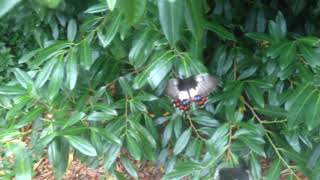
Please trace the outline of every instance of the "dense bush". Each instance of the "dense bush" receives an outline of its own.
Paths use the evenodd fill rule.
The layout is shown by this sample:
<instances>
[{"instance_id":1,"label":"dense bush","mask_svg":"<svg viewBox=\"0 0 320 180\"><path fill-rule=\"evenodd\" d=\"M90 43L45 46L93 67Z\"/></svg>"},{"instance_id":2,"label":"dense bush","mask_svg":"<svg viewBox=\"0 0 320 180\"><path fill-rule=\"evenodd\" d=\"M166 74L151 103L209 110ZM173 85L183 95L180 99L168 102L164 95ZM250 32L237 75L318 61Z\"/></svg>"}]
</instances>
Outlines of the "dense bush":
<instances>
[{"instance_id":1,"label":"dense bush","mask_svg":"<svg viewBox=\"0 0 320 180\"><path fill-rule=\"evenodd\" d=\"M320 47L319 30L320 1L286 0L233 1L229 0L110 0L91 1L60 0L1 0L0 5L0 106L0 178L32 179L32 166L43 156L47 156L57 179L61 178L67 168L69 153L74 152L78 159L95 168L102 160L104 169L114 176L121 177L115 170L115 161L121 162L131 176L138 177L132 160L147 161L164 168L166 174L164 178L170 179L188 176L194 179L214 176L218 168L239 166L241 159L248 165L254 179L279 179L280 173L288 173L288 179L298 179L298 171L313 180L320 180L320 138L319 134L320 116ZM211 94L205 109L194 108L186 113L175 110L163 92L168 80L173 77L187 77L208 71L219 79L220 85L217 91ZM266 172L261 171L260 159L268 159L272 164Z\"/></svg>"}]
</instances>

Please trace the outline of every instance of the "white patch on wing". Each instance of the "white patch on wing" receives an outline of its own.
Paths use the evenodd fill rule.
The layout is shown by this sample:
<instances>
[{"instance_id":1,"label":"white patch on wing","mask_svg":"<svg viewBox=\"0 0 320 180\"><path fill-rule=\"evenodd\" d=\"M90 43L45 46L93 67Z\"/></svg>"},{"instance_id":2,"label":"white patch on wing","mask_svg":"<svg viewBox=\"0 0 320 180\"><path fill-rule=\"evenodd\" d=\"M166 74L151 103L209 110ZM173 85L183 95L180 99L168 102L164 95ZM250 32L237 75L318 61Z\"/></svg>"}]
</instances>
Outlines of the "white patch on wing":
<instances>
[{"instance_id":1,"label":"white patch on wing","mask_svg":"<svg viewBox=\"0 0 320 180\"><path fill-rule=\"evenodd\" d=\"M196 96L197 94L198 96L198 92L196 88L191 88L189 91L190 95L192 98Z\"/></svg>"},{"instance_id":2,"label":"white patch on wing","mask_svg":"<svg viewBox=\"0 0 320 180\"><path fill-rule=\"evenodd\" d=\"M185 99L189 99L189 95L187 91L180 91L179 94L179 99L181 100Z\"/></svg>"}]
</instances>

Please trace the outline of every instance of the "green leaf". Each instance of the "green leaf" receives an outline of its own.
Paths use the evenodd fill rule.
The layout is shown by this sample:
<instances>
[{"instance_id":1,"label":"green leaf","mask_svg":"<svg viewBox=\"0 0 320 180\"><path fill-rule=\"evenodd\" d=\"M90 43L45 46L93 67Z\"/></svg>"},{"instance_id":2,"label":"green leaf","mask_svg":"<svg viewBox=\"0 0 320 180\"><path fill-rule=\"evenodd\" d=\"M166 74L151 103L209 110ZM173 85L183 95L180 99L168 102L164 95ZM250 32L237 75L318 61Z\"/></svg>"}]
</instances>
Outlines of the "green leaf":
<instances>
[{"instance_id":1,"label":"green leaf","mask_svg":"<svg viewBox=\"0 0 320 180\"><path fill-rule=\"evenodd\" d=\"M205 26L207 30L211 31L215 33L221 38L225 40L230 40L234 41L236 40L235 36L224 27L216 22L217 21L213 20L209 22L206 22Z\"/></svg>"},{"instance_id":2,"label":"green leaf","mask_svg":"<svg viewBox=\"0 0 320 180\"><path fill-rule=\"evenodd\" d=\"M34 151L42 151L46 146L48 144L58 135L56 133L52 133L50 134L49 134L41 138L37 141L36 142L34 147L33 148Z\"/></svg>"},{"instance_id":3,"label":"green leaf","mask_svg":"<svg viewBox=\"0 0 320 180\"><path fill-rule=\"evenodd\" d=\"M35 56L40 50L38 49L31 51L23 55L22 56L19 60L18 59L19 64L26 63L27 62Z\"/></svg>"},{"instance_id":4,"label":"green leaf","mask_svg":"<svg viewBox=\"0 0 320 180\"><path fill-rule=\"evenodd\" d=\"M240 80L245 79L254 75L254 74L257 70L258 69L257 66L250 66L250 67L241 72L238 78Z\"/></svg>"},{"instance_id":5,"label":"green leaf","mask_svg":"<svg viewBox=\"0 0 320 180\"><path fill-rule=\"evenodd\" d=\"M173 55L166 53L165 53L155 60L140 74L134 79L134 82L133 87L137 89L138 89L144 86L147 81L148 81L152 88L156 88L169 72L171 69L173 64L172 60L174 57Z\"/></svg>"},{"instance_id":6,"label":"green leaf","mask_svg":"<svg viewBox=\"0 0 320 180\"><path fill-rule=\"evenodd\" d=\"M203 14L202 3L201 1L187 0L184 2L186 3L185 14L186 24L187 22L188 27L191 31L195 39L200 40L201 40L203 35L204 29L204 21Z\"/></svg>"},{"instance_id":7,"label":"green leaf","mask_svg":"<svg viewBox=\"0 0 320 180\"><path fill-rule=\"evenodd\" d=\"M69 159L69 145L66 140L59 138L57 138L51 142L48 147L48 157L50 165L53 167L55 178L60 179L64 174L67 168Z\"/></svg>"},{"instance_id":8,"label":"green leaf","mask_svg":"<svg viewBox=\"0 0 320 180\"><path fill-rule=\"evenodd\" d=\"M83 154L89 156L97 156L97 153L94 147L86 140L82 138L77 136L65 135L64 136L68 141L71 145L72 146L77 150Z\"/></svg>"},{"instance_id":9,"label":"green leaf","mask_svg":"<svg viewBox=\"0 0 320 180\"><path fill-rule=\"evenodd\" d=\"M201 157L203 150L204 144L202 140L200 140L197 138L198 139L193 139L191 143L188 146L186 150L186 153L185 154L189 157L191 157L197 160Z\"/></svg>"},{"instance_id":10,"label":"green leaf","mask_svg":"<svg viewBox=\"0 0 320 180\"><path fill-rule=\"evenodd\" d=\"M119 4L118 3L118 8L119 6L122 13L123 13L126 20L130 25L137 23L143 16L145 12L145 9L147 4L147 0L117 0Z\"/></svg>"},{"instance_id":11,"label":"green leaf","mask_svg":"<svg viewBox=\"0 0 320 180\"><path fill-rule=\"evenodd\" d=\"M312 153L309 159L308 160L307 167L310 169L316 168L315 167L320 157L320 145L317 145L317 146Z\"/></svg>"},{"instance_id":12,"label":"green leaf","mask_svg":"<svg viewBox=\"0 0 320 180\"><path fill-rule=\"evenodd\" d=\"M280 37L285 37L287 33L287 27L286 22L282 13L279 11L276 17L276 21L278 30Z\"/></svg>"},{"instance_id":13,"label":"green leaf","mask_svg":"<svg viewBox=\"0 0 320 180\"><path fill-rule=\"evenodd\" d=\"M112 143L117 145L121 145L122 143L121 139L120 139L115 135L113 134L114 132L113 133L106 129L98 128L91 128L91 129L99 134L106 140Z\"/></svg>"},{"instance_id":14,"label":"green leaf","mask_svg":"<svg viewBox=\"0 0 320 180\"><path fill-rule=\"evenodd\" d=\"M279 179L281 170L282 163L280 159L276 159L278 160L274 160L274 162L270 165L270 169L267 172L265 179L268 180L272 180Z\"/></svg>"},{"instance_id":15,"label":"green leaf","mask_svg":"<svg viewBox=\"0 0 320 180\"><path fill-rule=\"evenodd\" d=\"M171 172L165 175L162 179L164 180L168 180L175 179L187 176L201 169L201 166L198 164L194 162L183 162L185 163L178 164L176 168Z\"/></svg>"},{"instance_id":16,"label":"green leaf","mask_svg":"<svg viewBox=\"0 0 320 180\"><path fill-rule=\"evenodd\" d=\"M119 80L118 80L122 90L125 95L129 95L131 98L133 95L133 93L131 88L127 81L127 79L123 77L120 77Z\"/></svg>"},{"instance_id":17,"label":"green leaf","mask_svg":"<svg viewBox=\"0 0 320 180\"><path fill-rule=\"evenodd\" d=\"M140 101L154 101L160 99L158 97L151 94L145 93L138 95L133 98Z\"/></svg>"},{"instance_id":18,"label":"green leaf","mask_svg":"<svg viewBox=\"0 0 320 180\"><path fill-rule=\"evenodd\" d=\"M269 42L272 41L271 37L264 33L258 33L253 32L249 33L246 33L246 36L257 41L265 41Z\"/></svg>"},{"instance_id":19,"label":"green leaf","mask_svg":"<svg viewBox=\"0 0 320 180\"><path fill-rule=\"evenodd\" d=\"M93 62L92 55L92 50L90 46L89 41L88 39L84 39L80 45L79 44L80 62L81 66L86 70L89 70Z\"/></svg>"},{"instance_id":20,"label":"green leaf","mask_svg":"<svg viewBox=\"0 0 320 180\"><path fill-rule=\"evenodd\" d=\"M67 39L70 41L74 41L75 38L77 33L77 24L75 20L74 19L70 19L68 23L67 30Z\"/></svg>"},{"instance_id":21,"label":"green leaf","mask_svg":"<svg viewBox=\"0 0 320 180\"><path fill-rule=\"evenodd\" d=\"M113 11L116 6L117 2L117 0L106 0L109 8L111 12L112 11Z\"/></svg>"},{"instance_id":22,"label":"green leaf","mask_svg":"<svg viewBox=\"0 0 320 180\"><path fill-rule=\"evenodd\" d=\"M8 119L14 118L16 116L20 113L21 113L21 109L25 107L28 104L32 102L32 98L28 96L21 96L17 98L12 108L7 112L6 117Z\"/></svg>"},{"instance_id":23,"label":"green leaf","mask_svg":"<svg viewBox=\"0 0 320 180\"><path fill-rule=\"evenodd\" d=\"M263 108L257 107L255 107L255 110L259 113L266 116L270 117L274 117L283 118L287 117L287 115L286 111L282 108L270 106L264 106Z\"/></svg>"},{"instance_id":24,"label":"green leaf","mask_svg":"<svg viewBox=\"0 0 320 180\"><path fill-rule=\"evenodd\" d=\"M14 0L6 1L8 0L4 0L0 1L0 18L10 11L15 6L20 3L21 0Z\"/></svg>"},{"instance_id":25,"label":"green leaf","mask_svg":"<svg viewBox=\"0 0 320 180\"><path fill-rule=\"evenodd\" d=\"M280 56L279 59L280 68L283 70L289 66L296 58L295 59L296 53L296 46L294 42L288 42L290 43L285 43L287 44L283 47L283 51L282 51Z\"/></svg>"},{"instance_id":26,"label":"green leaf","mask_svg":"<svg viewBox=\"0 0 320 180\"><path fill-rule=\"evenodd\" d=\"M174 147L173 152L174 155L177 155L183 151L186 146L189 142L189 141L191 134L192 130L193 129L189 128L188 129L184 131L178 139Z\"/></svg>"},{"instance_id":27,"label":"green leaf","mask_svg":"<svg viewBox=\"0 0 320 180\"><path fill-rule=\"evenodd\" d=\"M41 116L42 114L45 110L46 109L42 107L38 107L36 108L35 108L26 114L20 119L18 123L15 124L16 129L17 128L21 128L32 122Z\"/></svg>"},{"instance_id":28,"label":"green leaf","mask_svg":"<svg viewBox=\"0 0 320 180\"><path fill-rule=\"evenodd\" d=\"M126 158L124 157L122 157L120 158L123 165L129 174L136 179L138 178L138 175L134 167L130 161Z\"/></svg>"},{"instance_id":29,"label":"green leaf","mask_svg":"<svg viewBox=\"0 0 320 180\"><path fill-rule=\"evenodd\" d=\"M172 136L173 126L173 121L170 121L169 124L168 123L164 130L162 138L162 143L161 141L162 147L168 146L167 145L169 141Z\"/></svg>"},{"instance_id":30,"label":"green leaf","mask_svg":"<svg viewBox=\"0 0 320 180\"><path fill-rule=\"evenodd\" d=\"M39 88L40 88L46 83L50 76L54 67L57 62L57 59L53 58L54 59L49 60L46 64L41 70L39 73L35 82L35 86Z\"/></svg>"},{"instance_id":31,"label":"green leaf","mask_svg":"<svg viewBox=\"0 0 320 180\"><path fill-rule=\"evenodd\" d=\"M315 91L311 86L307 84L308 85L303 86L303 88L297 95L294 102L293 103L289 110L288 119L288 123L289 127L292 127L302 121L303 113L306 112L306 103L307 103L309 99Z\"/></svg>"},{"instance_id":32,"label":"green leaf","mask_svg":"<svg viewBox=\"0 0 320 180\"><path fill-rule=\"evenodd\" d=\"M109 120L113 119L115 115L113 114L115 113L101 112L94 111L88 115L88 120L91 121L100 121Z\"/></svg>"},{"instance_id":33,"label":"green leaf","mask_svg":"<svg viewBox=\"0 0 320 180\"><path fill-rule=\"evenodd\" d=\"M176 138L180 137L182 128L182 118L179 116L175 118L170 119L173 121L174 121L174 131L175 137L178 137Z\"/></svg>"},{"instance_id":34,"label":"green leaf","mask_svg":"<svg viewBox=\"0 0 320 180\"><path fill-rule=\"evenodd\" d=\"M107 26L104 30L105 31L100 31L98 32L98 36L99 40L104 48L110 45L110 44L114 38L117 33L121 23L121 14L119 14L111 23L111 24Z\"/></svg>"},{"instance_id":35,"label":"green leaf","mask_svg":"<svg viewBox=\"0 0 320 180\"><path fill-rule=\"evenodd\" d=\"M240 136L239 138L243 143L253 151L258 154L264 157L266 157L266 155L263 149L263 146L262 146L256 141L252 138L248 138L245 136Z\"/></svg>"},{"instance_id":36,"label":"green leaf","mask_svg":"<svg viewBox=\"0 0 320 180\"><path fill-rule=\"evenodd\" d=\"M74 112L74 113L67 121L64 125L62 129L64 129L71 126L75 124L81 120L85 117L85 113L81 112Z\"/></svg>"},{"instance_id":37,"label":"green leaf","mask_svg":"<svg viewBox=\"0 0 320 180\"><path fill-rule=\"evenodd\" d=\"M306 106L304 112L306 116L305 121L306 119L305 123L308 127L309 130L311 130L318 126L320 123L320 95L318 92L314 92L309 99L310 100L306 102Z\"/></svg>"},{"instance_id":38,"label":"green leaf","mask_svg":"<svg viewBox=\"0 0 320 180\"><path fill-rule=\"evenodd\" d=\"M179 70L179 76L182 77L189 77L192 75L196 74L207 73L207 69L206 68L200 60L191 58L189 54L185 54L179 57L182 59L179 59L180 61L178 66Z\"/></svg>"},{"instance_id":39,"label":"green leaf","mask_svg":"<svg viewBox=\"0 0 320 180\"><path fill-rule=\"evenodd\" d=\"M260 163L258 162L256 158L253 154L254 153L251 153L250 164L251 173L254 179L261 179L262 174L261 167Z\"/></svg>"},{"instance_id":40,"label":"green leaf","mask_svg":"<svg viewBox=\"0 0 320 180\"><path fill-rule=\"evenodd\" d=\"M49 97L51 100L58 94L59 90L62 86L64 75L64 63L63 59L57 59L58 62L57 63L55 66L51 76L50 82L48 87L48 91Z\"/></svg>"},{"instance_id":41,"label":"green leaf","mask_svg":"<svg viewBox=\"0 0 320 180\"><path fill-rule=\"evenodd\" d=\"M258 89L256 86L250 83L248 83L248 86L246 88L249 95L250 96L251 96L254 101L255 102L261 107L263 108L265 104L264 103L264 99L262 95L263 95Z\"/></svg>"},{"instance_id":42,"label":"green leaf","mask_svg":"<svg viewBox=\"0 0 320 180\"><path fill-rule=\"evenodd\" d=\"M58 7L61 1L62 0L37 0L35 1L42 5L46 6L46 7L54 9Z\"/></svg>"},{"instance_id":43,"label":"green leaf","mask_svg":"<svg viewBox=\"0 0 320 180\"><path fill-rule=\"evenodd\" d=\"M76 85L78 77L78 68L77 57L76 50L71 50L67 56L66 61L66 79L67 87L71 90L73 90Z\"/></svg>"},{"instance_id":44,"label":"green leaf","mask_svg":"<svg viewBox=\"0 0 320 180\"><path fill-rule=\"evenodd\" d=\"M26 93L26 90L22 88L20 87L22 86L1 86L0 89L0 94L3 95L8 95L6 96L15 95L21 95Z\"/></svg>"},{"instance_id":45,"label":"green leaf","mask_svg":"<svg viewBox=\"0 0 320 180\"><path fill-rule=\"evenodd\" d=\"M311 48L313 47L308 47L303 44L299 44L298 46L299 50L300 51L302 56L312 67L316 67L316 66L320 65L320 55L315 52L315 49Z\"/></svg>"},{"instance_id":46,"label":"green leaf","mask_svg":"<svg viewBox=\"0 0 320 180\"><path fill-rule=\"evenodd\" d=\"M310 37L306 36L302 36L302 37L297 39L298 43L300 43L304 44L308 46L312 46L312 47L316 46L320 43L320 39L318 37L314 37L308 36Z\"/></svg>"},{"instance_id":47,"label":"green leaf","mask_svg":"<svg viewBox=\"0 0 320 180\"><path fill-rule=\"evenodd\" d=\"M46 48L41 50L37 55L33 61L30 61L30 66L33 68L37 68L46 61L46 60L51 59L58 56L59 55L64 54L66 50L64 49L70 47L72 44L70 42L62 41L57 41Z\"/></svg>"},{"instance_id":48,"label":"green leaf","mask_svg":"<svg viewBox=\"0 0 320 180\"><path fill-rule=\"evenodd\" d=\"M135 160L141 160L141 153L142 153L141 151L140 144L138 144L138 143L133 137L128 134L126 137L127 148L128 150Z\"/></svg>"},{"instance_id":49,"label":"green leaf","mask_svg":"<svg viewBox=\"0 0 320 180\"><path fill-rule=\"evenodd\" d=\"M121 149L121 146L115 145L114 145L110 147L107 152L105 156L103 157L105 157L104 162L104 167L107 171L108 170L110 169L117 158L119 153Z\"/></svg>"},{"instance_id":50,"label":"green leaf","mask_svg":"<svg viewBox=\"0 0 320 180\"><path fill-rule=\"evenodd\" d=\"M18 180L31 180L32 178L32 167L31 163L32 163L26 148L24 145L17 145L20 146L16 148L15 155L15 165L14 163L15 169L15 179Z\"/></svg>"},{"instance_id":51,"label":"green leaf","mask_svg":"<svg viewBox=\"0 0 320 180\"><path fill-rule=\"evenodd\" d=\"M288 134L290 135L285 135L285 137L287 141L292 148L293 149L299 153L301 152L301 147L298 135L296 134Z\"/></svg>"},{"instance_id":52,"label":"green leaf","mask_svg":"<svg viewBox=\"0 0 320 180\"><path fill-rule=\"evenodd\" d=\"M166 38L173 47L180 38L180 29L182 25L183 16L184 12L184 1L182 0L174 0L176 1L168 0L158 0L158 4L160 23L163 31L166 37Z\"/></svg>"},{"instance_id":53,"label":"green leaf","mask_svg":"<svg viewBox=\"0 0 320 180\"><path fill-rule=\"evenodd\" d=\"M14 69L14 73L15 75L17 80L21 85L23 87L26 89L29 87L27 86L32 86L33 84L33 82L30 76L25 72L20 69L16 68Z\"/></svg>"},{"instance_id":54,"label":"green leaf","mask_svg":"<svg viewBox=\"0 0 320 180\"><path fill-rule=\"evenodd\" d=\"M145 138L150 144L152 148L156 148L156 142L155 140L149 131L144 127L138 123L133 122L135 121L130 121L130 123L135 129L139 131L142 136L145 137Z\"/></svg>"},{"instance_id":55,"label":"green leaf","mask_svg":"<svg viewBox=\"0 0 320 180\"><path fill-rule=\"evenodd\" d=\"M227 124L223 124L217 129L216 130L207 142L210 145L214 148L215 152L216 153L218 154L222 152L226 149L228 142L228 136L227 134L229 131Z\"/></svg>"},{"instance_id":56,"label":"green leaf","mask_svg":"<svg viewBox=\"0 0 320 180\"><path fill-rule=\"evenodd\" d=\"M196 123L201 125L204 126L211 127L215 127L219 126L219 121L211 117L203 115L199 115L201 116L194 116L196 117L192 118L192 121L196 122Z\"/></svg>"},{"instance_id":57,"label":"green leaf","mask_svg":"<svg viewBox=\"0 0 320 180\"><path fill-rule=\"evenodd\" d=\"M148 28L145 32L138 36L137 40L135 41L134 42L132 47L129 53L129 62L137 68L139 68L144 65L145 61L146 62L153 51L154 49L154 45L153 47L154 42L158 36L159 35L152 30Z\"/></svg>"},{"instance_id":58,"label":"green leaf","mask_svg":"<svg viewBox=\"0 0 320 180\"><path fill-rule=\"evenodd\" d=\"M282 54L285 50L288 45L289 44L292 42L284 42L282 43L272 44L267 50L267 56L272 58L272 59L276 58Z\"/></svg>"},{"instance_id":59,"label":"green leaf","mask_svg":"<svg viewBox=\"0 0 320 180\"><path fill-rule=\"evenodd\" d=\"M108 10L108 7L106 3L104 1L103 3L99 3L91 6L83 12L86 13L91 14L104 12Z\"/></svg>"}]
</instances>

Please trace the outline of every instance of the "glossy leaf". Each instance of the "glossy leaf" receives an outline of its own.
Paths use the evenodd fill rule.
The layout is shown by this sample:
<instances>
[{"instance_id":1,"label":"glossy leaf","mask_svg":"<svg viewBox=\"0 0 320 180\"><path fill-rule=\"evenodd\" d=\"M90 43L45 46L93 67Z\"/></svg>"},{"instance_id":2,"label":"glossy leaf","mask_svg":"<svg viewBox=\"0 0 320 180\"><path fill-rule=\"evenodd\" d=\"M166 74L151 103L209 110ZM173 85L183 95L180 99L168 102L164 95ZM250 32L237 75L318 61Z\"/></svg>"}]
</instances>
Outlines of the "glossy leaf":
<instances>
[{"instance_id":1,"label":"glossy leaf","mask_svg":"<svg viewBox=\"0 0 320 180\"><path fill-rule=\"evenodd\" d=\"M216 21L212 20L214 21L207 22L206 24L206 28L211 31L215 33L221 38L227 40L235 40L235 36L224 27L216 22Z\"/></svg>"},{"instance_id":2,"label":"glossy leaf","mask_svg":"<svg viewBox=\"0 0 320 180\"><path fill-rule=\"evenodd\" d=\"M30 76L25 72L24 71L17 68L14 69L14 73L16 77L16 78L23 88L24 87L26 89L29 87L27 86L32 86L33 82Z\"/></svg>"},{"instance_id":3,"label":"glossy leaf","mask_svg":"<svg viewBox=\"0 0 320 180\"><path fill-rule=\"evenodd\" d=\"M81 120L85 117L85 113L81 112L75 112L67 121L64 125L63 128L69 127L75 124Z\"/></svg>"},{"instance_id":4,"label":"glossy leaf","mask_svg":"<svg viewBox=\"0 0 320 180\"><path fill-rule=\"evenodd\" d=\"M10 1L1 1L0 4L0 18L10 11L13 8L18 4L19 4L21 0L12 0Z\"/></svg>"},{"instance_id":5,"label":"glossy leaf","mask_svg":"<svg viewBox=\"0 0 320 180\"><path fill-rule=\"evenodd\" d=\"M94 13L99 13L104 12L108 10L108 7L106 3L99 3L94 5L93 5L89 7L89 8L85 10L85 13L93 14Z\"/></svg>"},{"instance_id":6,"label":"glossy leaf","mask_svg":"<svg viewBox=\"0 0 320 180\"><path fill-rule=\"evenodd\" d=\"M79 47L80 49L79 48L80 58L80 63L82 67L86 70L89 70L93 62L92 55L92 50L89 43L88 39L84 39L86 40L83 40Z\"/></svg>"},{"instance_id":7,"label":"glossy leaf","mask_svg":"<svg viewBox=\"0 0 320 180\"><path fill-rule=\"evenodd\" d=\"M77 29L77 24L75 20L74 19L70 19L72 20L69 20L67 28L67 39L70 41L74 41L75 37L76 37Z\"/></svg>"},{"instance_id":8,"label":"glossy leaf","mask_svg":"<svg viewBox=\"0 0 320 180\"><path fill-rule=\"evenodd\" d=\"M36 108L27 113L20 119L18 123L15 124L16 129L17 128L20 128L27 125L28 124L36 120L36 118L37 118L41 117L42 113L46 110L42 107L37 107L39 108Z\"/></svg>"},{"instance_id":9,"label":"glossy leaf","mask_svg":"<svg viewBox=\"0 0 320 180\"><path fill-rule=\"evenodd\" d=\"M201 1L199 1L187 0L185 3L185 16L186 22L193 35L197 40L201 40L201 39L203 35L204 23L202 5Z\"/></svg>"},{"instance_id":10,"label":"glossy leaf","mask_svg":"<svg viewBox=\"0 0 320 180\"><path fill-rule=\"evenodd\" d=\"M67 168L69 159L69 144L64 140L60 138L58 139L56 139L49 144L48 149L48 157L50 164L53 168L55 177L57 178L61 178L64 174Z\"/></svg>"},{"instance_id":11,"label":"glossy leaf","mask_svg":"<svg viewBox=\"0 0 320 180\"><path fill-rule=\"evenodd\" d=\"M177 0L173 1L169 0L158 0L159 16L161 26L164 33L167 39L172 46L174 46L176 42L180 39L180 31L182 23L184 10L184 1L182 0Z\"/></svg>"},{"instance_id":12,"label":"glossy leaf","mask_svg":"<svg viewBox=\"0 0 320 180\"><path fill-rule=\"evenodd\" d=\"M116 6L117 2L117 0L106 0L109 8L112 12Z\"/></svg>"},{"instance_id":13,"label":"glossy leaf","mask_svg":"<svg viewBox=\"0 0 320 180\"><path fill-rule=\"evenodd\" d=\"M138 175L134 167L130 161L126 158L125 157L121 157L121 161L123 165L127 171L132 177L137 178L138 178Z\"/></svg>"},{"instance_id":14,"label":"glossy leaf","mask_svg":"<svg viewBox=\"0 0 320 180\"><path fill-rule=\"evenodd\" d=\"M32 178L32 171L31 160L26 148L21 145L18 145L21 147L18 147L15 153L15 164L14 162L15 170L15 179L20 180L31 180Z\"/></svg>"},{"instance_id":15,"label":"glossy leaf","mask_svg":"<svg viewBox=\"0 0 320 180\"><path fill-rule=\"evenodd\" d=\"M134 88L140 88L145 85L146 82L148 81L152 88L153 86L153 88L157 87L171 69L173 64L173 58L175 57L169 54L163 54L155 60L140 74L134 79Z\"/></svg>"},{"instance_id":16,"label":"glossy leaf","mask_svg":"<svg viewBox=\"0 0 320 180\"><path fill-rule=\"evenodd\" d=\"M78 65L76 51L74 50L72 50L68 55L66 59L67 63L66 64L66 79L67 87L71 90L73 90L75 87L77 82L78 76Z\"/></svg>"},{"instance_id":17,"label":"glossy leaf","mask_svg":"<svg viewBox=\"0 0 320 180\"><path fill-rule=\"evenodd\" d=\"M130 153L133 157L134 159L139 160L141 159L141 149L138 143L132 136L128 135L126 137L126 142L127 148Z\"/></svg>"},{"instance_id":18,"label":"glossy leaf","mask_svg":"<svg viewBox=\"0 0 320 180\"><path fill-rule=\"evenodd\" d=\"M143 16L144 15L147 2L147 0L117 0L118 2L118 4L122 13L124 14L125 18L129 24L134 24L138 22Z\"/></svg>"},{"instance_id":19,"label":"glossy leaf","mask_svg":"<svg viewBox=\"0 0 320 180\"><path fill-rule=\"evenodd\" d=\"M174 147L173 151L174 155L176 155L182 152L188 143L191 135L191 128L190 128L186 130L185 130L178 139Z\"/></svg>"},{"instance_id":20,"label":"glossy leaf","mask_svg":"<svg viewBox=\"0 0 320 180\"><path fill-rule=\"evenodd\" d=\"M55 66L51 76L50 81L48 88L49 98L52 99L58 94L59 90L62 86L64 75L64 64L63 59L57 59L58 62L57 63Z\"/></svg>"},{"instance_id":21,"label":"glossy leaf","mask_svg":"<svg viewBox=\"0 0 320 180\"><path fill-rule=\"evenodd\" d=\"M97 156L97 153L94 147L86 140L77 136L65 135L64 137L67 139L71 146L75 148L75 149L79 151L83 154L89 156Z\"/></svg>"},{"instance_id":22,"label":"glossy leaf","mask_svg":"<svg viewBox=\"0 0 320 180\"><path fill-rule=\"evenodd\" d=\"M43 68L39 73L35 82L36 87L40 87L39 88L43 86L47 81L51 75L52 72L55 66L58 61L58 60L54 58L50 60L49 60Z\"/></svg>"},{"instance_id":23,"label":"glossy leaf","mask_svg":"<svg viewBox=\"0 0 320 180\"><path fill-rule=\"evenodd\" d=\"M265 179L268 180L272 180L279 179L281 170L282 163L281 160L277 159L278 160L273 160L275 161L271 164L270 168L271 167L267 172Z\"/></svg>"},{"instance_id":24,"label":"glossy leaf","mask_svg":"<svg viewBox=\"0 0 320 180\"><path fill-rule=\"evenodd\" d=\"M114 21L112 21L110 25L106 27L106 29L107 30L98 32L98 37L101 43L104 48L110 45L110 44L116 35L118 31L121 21L121 15L119 14Z\"/></svg>"}]
</instances>

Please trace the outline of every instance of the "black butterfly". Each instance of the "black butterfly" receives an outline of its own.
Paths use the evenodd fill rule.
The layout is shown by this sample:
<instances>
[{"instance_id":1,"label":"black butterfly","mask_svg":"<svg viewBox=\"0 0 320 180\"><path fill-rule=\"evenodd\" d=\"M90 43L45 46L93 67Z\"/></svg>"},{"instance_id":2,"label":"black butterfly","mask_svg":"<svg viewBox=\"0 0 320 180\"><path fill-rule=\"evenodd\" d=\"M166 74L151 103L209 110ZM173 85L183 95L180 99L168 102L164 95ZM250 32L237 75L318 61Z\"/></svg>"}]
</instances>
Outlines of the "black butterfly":
<instances>
[{"instance_id":1,"label":"black butterfly","mask_svg":"<svg viewBox=\"0 0 320 180\"><path fill-rule=\"evenodd\" d=\"M174 78L169 80L166 90L167 95L171 97L173 100L173 105L181 110L185 111L189 109L190 107L191 102L195 102L197 105L201 106L205 104L209 93L217 88L217 80L213 77L208 74L198 74L200 75L195 75L185 79L178 79Z\"/></svg>"}]
</instances>

